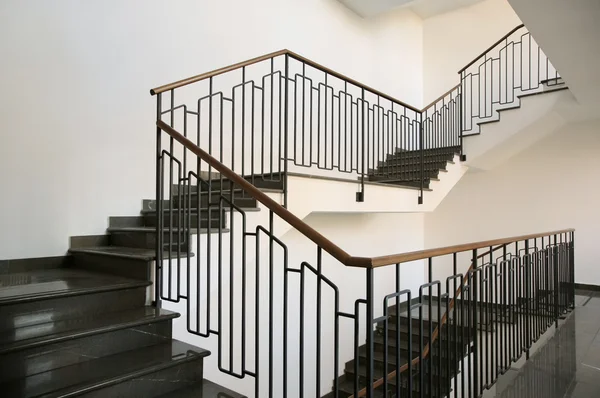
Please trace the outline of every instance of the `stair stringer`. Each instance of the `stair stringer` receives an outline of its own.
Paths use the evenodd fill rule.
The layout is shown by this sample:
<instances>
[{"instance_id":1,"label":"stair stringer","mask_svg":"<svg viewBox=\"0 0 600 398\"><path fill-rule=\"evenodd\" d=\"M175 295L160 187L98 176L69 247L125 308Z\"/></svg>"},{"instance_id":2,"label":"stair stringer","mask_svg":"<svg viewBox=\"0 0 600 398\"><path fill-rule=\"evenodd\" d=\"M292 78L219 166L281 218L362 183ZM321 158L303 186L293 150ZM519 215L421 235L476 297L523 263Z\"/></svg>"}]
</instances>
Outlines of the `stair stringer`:
<instances>
[{"instance_id":1,"label":"stair stringer","mask_svg":"<svg viewBox=\"0 0 600 398\"><path fill-rule=\"evenodd\" d=\"M480 126L482 132L476 135L464 137L464 150L467 157L466 165L478 169L489 170L497 167L546 136L563 126L567 122L560 116L558 111L564 103L573 102L573 95L567 90L554 90L556 91L521 98L521 106L523 110L515 108L514 111L508 109L500 111L501 118L495 123L487 123Z\"/></svg>"}]
</instances>

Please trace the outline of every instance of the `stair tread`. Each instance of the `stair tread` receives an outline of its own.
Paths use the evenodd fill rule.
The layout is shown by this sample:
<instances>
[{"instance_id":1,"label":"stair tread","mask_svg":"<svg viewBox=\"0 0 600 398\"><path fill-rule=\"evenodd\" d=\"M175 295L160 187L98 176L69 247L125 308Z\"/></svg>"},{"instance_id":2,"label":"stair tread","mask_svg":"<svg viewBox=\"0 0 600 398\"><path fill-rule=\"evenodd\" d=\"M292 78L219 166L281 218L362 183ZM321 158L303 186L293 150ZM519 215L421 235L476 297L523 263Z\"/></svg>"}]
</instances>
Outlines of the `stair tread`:
<instances>
[{"instance_id":1,"label":"stair tread","mask_svg":"<svg viewBox=\"0 0 600 398\"><path fill-rule=\"evenodd\" d=\"M73 248L69 249L69 253L82 253L103 255L107 256L141 260L146 261L153 261L156 257L156 251L152 249L117 246L96 246L94 247L87 247ZM182 251L181 257L193 257L195 254ZM163 258L169 258L169 252L165 251L163 254Z\"/></svg>"},{"instance_id":2,"label":"stair tread","mask_svg":"<svg viewBox=\"0 0 600 398\"><path fill-rule=\"evenodd\" d=\"M157 210L153 209L141 209L141 214L145 216L156 215ZM261 209L257 207L252 207L236 206L245 212L257 212ZM168 214L172 209L174 214L179 210L184 210L183 208L163 208L163 213ZM190 211L186 210L186 214L190 214L194 215L198 213L198 208L190 208ZM215 206L211 206L211 212L218 214L218 205L213 205ZM199 212L203 213L208 212L209 209L205 207L201 207ZM224 205L222 210L226 211L229 209L229 205Z\"/></svg>"},{"instance_id":3,"label":"stair tread","mask_svg":"<svg viewBox=\"0 0 600 398\"><path fill-rule=\"evenodd\" d=\"M22 379L16 379L0 384L0 389L4 396L17 397L25 396L32 397L43 395L56 397L77 395L92 391L161 370L199 359L210 355L209 351L180 342L176 340L172 340L166 343L129 351L111 356L103 357L29 376Z\"/></svg>"},{"instance_id":4,"label":"stair tread","mask_svg":"<svg viewBox=\"0 0 600 398\"><path fill-rule=\"evenodd\" d=\"M179 317L177 313L148 306L131 310L100 314L94 314L83 317L42 323L20 327L6 331L0 332L0 354L47 344L55 343L60 341L82 337L140 325L144 325L156 322L163 321Z\"/></svg>"},{"instance_id":5,"label":"stair tread","mask_svg":"<svg viewBox=\"0 0 600 398\"><path fill-rule=\"evenodd\" d=\"M133 232L156 233L156 227L152 226L150 227L111 227L107 228L107 232ZM209 232L209 228L182 228L174 227L171 229L165 228L163 232L168 233L169 231L178 232L188 232L192 234L203 233ZM221 232L229 232L229 228L221 228ZM211 231L219 230L219 227L210 228Z\"/></svg>"},{"instance_id":6,"label":"stair tread","mask_svg":"<svg viewBox=\"0 0 600 398\"><path fill-rule=\"evenodd\" d=\"M0 305L40 300L48 298L53 298L132 288L143 287L150 285L150 281L137 280L106 274L68 268L33 271L24 273L16 273L0 275Z\"/></svg>"},{"instance_id":7,"label":"stair tread","mask_svg":"<svg viewBox=\"0 0 600 398\"><path fill-rule=\"evenodd\" d=\"M222 386L205 379L203 381L187 388L179 389L160 396L159 398L185 398L200 397L211 398L215 397L222 398L245 398L247 397Z\"/></svg>"}]
</instances>

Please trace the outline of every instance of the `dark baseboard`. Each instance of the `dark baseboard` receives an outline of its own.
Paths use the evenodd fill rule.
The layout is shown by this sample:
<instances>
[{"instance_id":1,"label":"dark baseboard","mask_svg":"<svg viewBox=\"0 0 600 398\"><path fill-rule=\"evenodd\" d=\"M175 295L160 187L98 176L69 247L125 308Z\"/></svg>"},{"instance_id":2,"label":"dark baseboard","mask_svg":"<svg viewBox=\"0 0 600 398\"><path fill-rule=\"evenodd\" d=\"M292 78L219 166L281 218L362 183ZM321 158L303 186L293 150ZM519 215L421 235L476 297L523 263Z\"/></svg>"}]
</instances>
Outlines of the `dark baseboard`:
<instances>
[{"instance_id":1,"label":"dark baseboard","mask_svg":"<svg viewBox=\"0 0 600 398\"><path fill-rule=\"evenodd\" d=\"M577 283L572 284L574 285L575 289L593 291L599 291L600 293L600 287L599 285L585 284Z\"/></svg>"}]
</instances>

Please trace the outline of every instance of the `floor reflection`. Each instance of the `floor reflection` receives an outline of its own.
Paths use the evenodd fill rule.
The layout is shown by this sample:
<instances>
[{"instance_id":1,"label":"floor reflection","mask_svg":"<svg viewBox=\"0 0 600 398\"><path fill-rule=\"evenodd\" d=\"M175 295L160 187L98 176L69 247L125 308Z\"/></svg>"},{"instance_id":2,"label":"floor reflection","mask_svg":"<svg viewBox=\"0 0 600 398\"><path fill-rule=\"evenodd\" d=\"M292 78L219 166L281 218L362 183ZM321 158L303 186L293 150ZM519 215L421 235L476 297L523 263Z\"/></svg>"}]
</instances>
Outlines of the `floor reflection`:
<instances>
[{"instance_id":1,"label":"floor reflection","mask_svg":"<svg viewBox=\"0 0 600 398\"><path fill-rule=\"evenodd\" d=\"M502 398L581 398L600 397L600 294L589 292L579 292L576 301L576 309L556 332L519 370L511 370L497 381L495 397Z\"/></svg>"}]
</instances>

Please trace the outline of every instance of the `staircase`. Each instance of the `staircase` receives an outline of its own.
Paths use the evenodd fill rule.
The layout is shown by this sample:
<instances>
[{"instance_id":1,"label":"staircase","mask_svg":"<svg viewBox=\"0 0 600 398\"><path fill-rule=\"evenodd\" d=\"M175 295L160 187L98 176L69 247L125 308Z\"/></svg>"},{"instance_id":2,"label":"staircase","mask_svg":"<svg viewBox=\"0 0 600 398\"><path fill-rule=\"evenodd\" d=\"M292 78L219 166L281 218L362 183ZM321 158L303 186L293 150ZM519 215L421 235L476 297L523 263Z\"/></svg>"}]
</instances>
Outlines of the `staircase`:
<instances>
[{"instance_id":1,"label":"staircase","mask_svg":"<svg viewBox=\"0 0 600 398\"><path fill-rule=\"evenodd\" d=\"M203 364L210 351L172 339L172 322L179 314L148 305L156 241L155 217L152 210L144 210L140 216L111 218L110 234L105 236L73 238L75 245L66 257L0 261L0 388L4 397L208 397L241 398L239 394L203 378ZM209 227L223 226L224 220L214 212L209 226L207 209L200 209L200 217L192 221L192 233L206 233Z\"/></svg>"},{"instance_id":2,"label":"staircase","mask_svg":"<svg viewBox=\"0 0 600 398\"><path fill-rule=\"evenodd\" d=\"M419 397L422 388L427 397L445 397L450 393L452 381L459 371L461 362L468 354L473 338L468 325L455 323L439 325L439 314L445 314L447 307L439 298L433 297L423 302L423 314L419 314L419 302L400 303L398 314L394 305L388 309L389 320L377 323L374 345L374 381L382 379L396 369L407 368L409 362L418 357L431 340L432 331L440 327L440 334L431 347L432 354L423 360L422 364L414 364L411 368L396 374L392 377L388 377L387 390L385 385L376 388L374 397L396 397L396 383L401 382L400 395ZM357 394L359 390L366 387L367 345L360 345L358 359L349 360L345 365L344 374L338 378L339 397L346 398ZM336 394L332 391L326 398L334 398ZM428 309L431 301L431 313ZM409 304L413 311L408 311ZM440 311L438 315L438 303Z\"/></svg>"},{"instance_id":3,"label":"staircase","mask_svg":"<svg viewBox=\"0 0 600 398\"><path fill-rule=\"evenodd\" d=\"M409 151L401 149L396 149L395 153L388 155L386 160L379 163L377 168L369 170L368 177L369 181L402 186L417 187L421 187L421 181L424 188L429 188L431 180L439 180L440 173L447 172L446 168L447 164L452 163L455 156L460 154L460 147L444 147L420 151ZM421 162L423 165L423 170L421 170Z\"/></svg>"},{"instance_id":4,"label":"staircase","mask_svg":"<svg viewBox=\"0 0 600 398\"><path fill-rule=\"evenodd\" d=\"M229 387L255 398L285 396L295 388L302 397L442 397L457 393L457 377L473 376L474 397L492 384L560 316L572 306L574 231L569 229L453 247L367 258L351 256L287 209L289 165L339 173L358 187L356 202L364 201L365 181L420 190L419 204L423 203L423 191L442 176L453 159L465 159L463 140L507 109L514 108L519 96L491 92L468 103L464 95L479 80L478 73L461 70L461 84L421 111L289 51L285 50L152 90L157 96L156 198L145 200L140 215L110 218L106 235L72 237L69 253L64 257L0 261L0 391L7 397L243 397ZM365 293L342 292L323 268L323 251L344 266L364 269ZM500 363L483 363L479 345L505 328L520 339L513 352ZM421 260L428 265L428 282L420 287L418 299L400 288L400 265ZM291 264L286 243L279 239L283 223L315 245L309 260ZM209 79L208 92L198 95L197 110L176 104L175 92L179 87ZM444 292L432 272L434 259L453 255L454 269ZM204 378L205 361L211 361L209 350L197 347L205 342L217 348L214 356L225 388ZM187 333L198 345L173 339L173 323L180 313L163 309L162 303L178 304ZM213 78L240 69L242 81L228 91L213 92ZM333 335L323 343L324 302L328 306ZM527 87L521 79L519 93L537 94L540 88L529 79ZM502 284L503 304L487 301L494 293L494 283ZM464 275L459 273L457 257L466 253L470 267ZM388 269L387 280L375 287L374 276L380 267ZM175 129L175 110L182 109L184 131ZM305 379L305 361L314 360L315 376ZM554 78L538 76L543 85L562 84L556 71ZM327 348L334 352L332 366L321 369ZM354 313L340 309L340 297L354 305ZM310 80L307 70L322 73L324 82ZM501 59L483 54L483 68L496 62ZM270 74L262 68L253 74L252 65L269 62ZM340 329L340 320L354 320L354 328ZM466 356L475 358L473 368L462 366ZM520 272L497 271L518 263ZM162 93L170 93L170 106L162 103ZM313 334L311 344L304 345L308 328ZM317 279L313 286L304 283L309 276ZM497 71L507 87L512 81ZM247 222L251 213L262 219ZM531 251L541 255L532 263ZM280 195L282 204L267 194ZM307 310L307 300L317 306ZM503 256L492 256L503 248ZM477 380L486 371L486 380Z\"/></svg>"}]
</instances>

